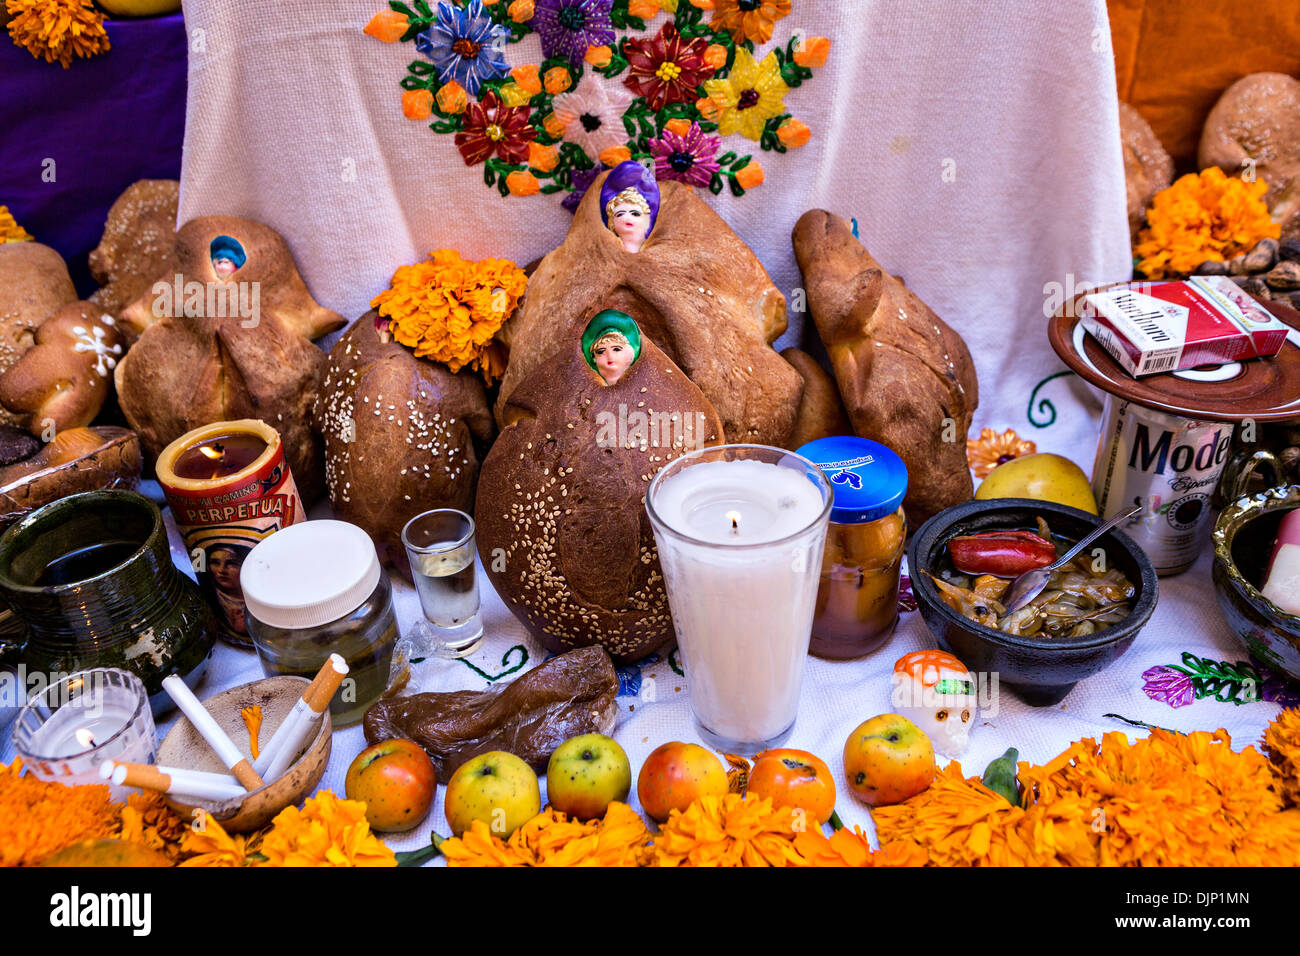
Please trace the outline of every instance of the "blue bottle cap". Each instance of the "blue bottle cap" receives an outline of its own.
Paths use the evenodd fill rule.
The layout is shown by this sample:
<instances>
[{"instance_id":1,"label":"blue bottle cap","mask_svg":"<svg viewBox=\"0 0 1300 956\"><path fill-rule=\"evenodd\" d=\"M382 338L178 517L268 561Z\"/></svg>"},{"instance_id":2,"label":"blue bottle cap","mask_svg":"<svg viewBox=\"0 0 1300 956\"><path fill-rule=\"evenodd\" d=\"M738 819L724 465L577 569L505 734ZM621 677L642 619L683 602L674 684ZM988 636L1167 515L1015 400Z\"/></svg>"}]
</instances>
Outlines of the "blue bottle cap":
<instances>
[{"instance_id":1,"label":"blue bottle cap","mask_svg":"<svg viewBox=\"0 0 1300 956\"><path fill-rule=\"evenodd\" d=\"M842 524L856 524L880 519L897 511L906 495L908 477L906 466L900 457L885 445L866 439L849 436L832 436L807 443L798 449L797 453L817 464L825 473L833 488L833 500L830 521Z\"/></svg>"}]
</instances>

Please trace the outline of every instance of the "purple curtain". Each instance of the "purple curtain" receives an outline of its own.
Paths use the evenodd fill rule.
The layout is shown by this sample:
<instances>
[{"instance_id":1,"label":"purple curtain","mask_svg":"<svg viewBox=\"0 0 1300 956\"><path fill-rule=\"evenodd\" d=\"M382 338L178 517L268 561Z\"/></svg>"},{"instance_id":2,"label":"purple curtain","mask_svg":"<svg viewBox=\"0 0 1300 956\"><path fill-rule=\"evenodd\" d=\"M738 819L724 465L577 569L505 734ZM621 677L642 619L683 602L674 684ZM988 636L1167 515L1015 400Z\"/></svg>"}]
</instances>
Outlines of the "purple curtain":
<instances>
[{"instance_id":1,"label":"purple curtain","mask_svg":"<svg viewBox=\"0 0 1300 956\"><path fill-rule=\"evenodd\" d=\"M0 30L0 204L8 205L19 223L39 241L56 248L64 257L82 296L97 288L87 271L86 255L99 241L108 209L120 193L134 181L146 178L179 178L185 114L187 38L181 13L153 19L106 21L112 49L106 54L86 60L75 60L69 69L34 58Z\"/></svg>"}]
</instances>

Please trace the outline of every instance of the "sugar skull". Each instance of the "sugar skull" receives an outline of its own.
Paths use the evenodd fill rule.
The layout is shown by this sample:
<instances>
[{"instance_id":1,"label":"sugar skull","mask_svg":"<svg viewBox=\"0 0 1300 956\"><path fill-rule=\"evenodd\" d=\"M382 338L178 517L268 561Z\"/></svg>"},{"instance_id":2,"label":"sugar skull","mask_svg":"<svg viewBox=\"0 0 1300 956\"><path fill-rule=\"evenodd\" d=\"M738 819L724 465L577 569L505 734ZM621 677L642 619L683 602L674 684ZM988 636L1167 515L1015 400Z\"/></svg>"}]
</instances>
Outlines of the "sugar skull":
<instances>
[{"instance_id":1,"label":"sugar skull","mask_svg":"<svg viewBox=\"0 0 1300 956\"><path fill-rule=\"evenodd\" d=\"M895 711L909 719L928 734L936 751L950 757L958 757L965 750L976 713L977 700L975 679L965 664L951 654L937 650L925 650L906 654L894 664L892 700Z\"/></svg>"}]
</instances>

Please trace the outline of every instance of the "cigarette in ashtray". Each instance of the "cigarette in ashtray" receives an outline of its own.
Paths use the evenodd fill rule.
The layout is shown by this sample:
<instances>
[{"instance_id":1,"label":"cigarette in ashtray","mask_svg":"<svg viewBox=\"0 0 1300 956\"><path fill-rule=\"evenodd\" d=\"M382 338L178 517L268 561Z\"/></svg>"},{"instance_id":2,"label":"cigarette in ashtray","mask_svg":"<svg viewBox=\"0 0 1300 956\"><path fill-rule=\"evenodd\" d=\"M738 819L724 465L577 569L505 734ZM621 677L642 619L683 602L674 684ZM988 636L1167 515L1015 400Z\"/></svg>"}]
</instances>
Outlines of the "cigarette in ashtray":
<instances>
[{"instance_id":1,"label":"cigarette in ashtray","mask_svg":"<svg viewBox=\"0 0 1300 956\"><path fill-rule=\"evenodd\" d=\"M162 682L163 687L189 721L246 790L251 791L263 786L263 779L254 769L252 765L220 727L179 676L171 675Z\"/></svg>"},{"instance_id":2,"label":"cigarette in ashtray","mask_svg":"<svg viewBox=\"0 0 1300 956\"><path fill-rule=\"evenodd\" d=\"M100 768L100 776L116 785L156 791L183 797L210 800L224 800L242 797L246 792L243 786L232 776L183 769L124 762L105 761Z\"/></svg>"},{"instance_id":3,"label":"cigarette in ashtray","mask_svg":"<svg viewBox=\"0 0 1300 956\"><path fill-rule=\"evenodd\" d=\"M332 654L277 729L254 764L254 768L266 779L275 780L283 774L317 724L350 669L340 654Z\"/></svg>"}]
</instances>

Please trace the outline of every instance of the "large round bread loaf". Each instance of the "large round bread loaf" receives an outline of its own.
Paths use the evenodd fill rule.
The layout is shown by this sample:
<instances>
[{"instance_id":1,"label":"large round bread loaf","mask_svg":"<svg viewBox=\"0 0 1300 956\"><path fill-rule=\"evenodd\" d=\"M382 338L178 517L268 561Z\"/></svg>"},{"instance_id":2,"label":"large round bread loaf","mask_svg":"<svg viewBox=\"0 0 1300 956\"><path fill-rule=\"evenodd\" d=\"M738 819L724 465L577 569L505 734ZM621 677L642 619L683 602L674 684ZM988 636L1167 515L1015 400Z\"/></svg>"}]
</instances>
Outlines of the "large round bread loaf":
<instances>
[{"instance_id":1,"label":"large round bread loaf","mask_svg":"<svg viewBox=\"0 0 1300 956\"><path fill-rule=\"evenodd\" d=\"M518 385L503 408L504 428L482 465L476 505L479 555L496 590L514 614L545 647L558 653L599 643L620 663L636 660L664 646L673 636L671 617L644 497L651 479L667 462L696 447L720 444L723 432L721 419L699 388L648 338L642 338L640 356L614 385L608 385L585 363L576 334L571 344L540 363Z\"/></svg>"},{"instance_id":2,"label":"large round bread loaf","mask_svg":"<svg viewBox=\"0 0 1300 956\"><path fill-rule=\"evenodd\" d=\"M433 508L472 510L479 460L474 441L486 446L492 435L493 422L482 381L466 369L455 375L442 365L415 357L411 350L380 335L375 326L375 311L360 317L330 350L328 367L315 403L312 423L325 439L325 479L335 516L360 526L370 534L382 559L410 578L409 567L399 534L410 517Z\"/></svg>"}]
</instances>

